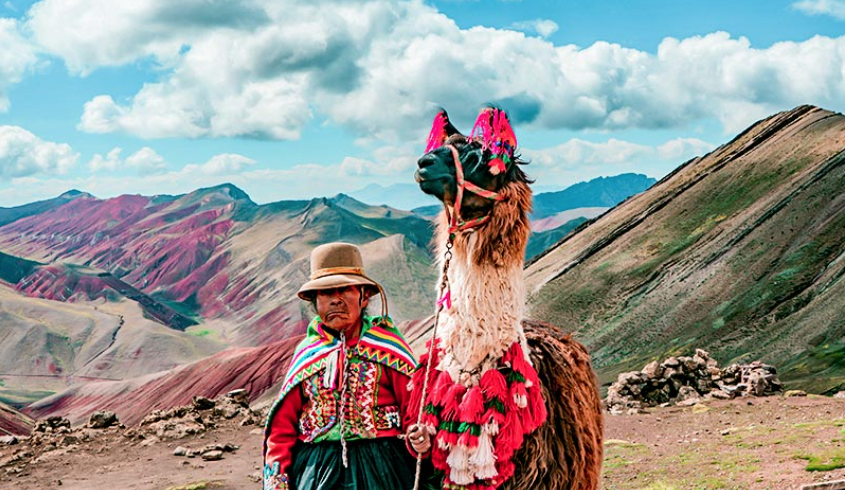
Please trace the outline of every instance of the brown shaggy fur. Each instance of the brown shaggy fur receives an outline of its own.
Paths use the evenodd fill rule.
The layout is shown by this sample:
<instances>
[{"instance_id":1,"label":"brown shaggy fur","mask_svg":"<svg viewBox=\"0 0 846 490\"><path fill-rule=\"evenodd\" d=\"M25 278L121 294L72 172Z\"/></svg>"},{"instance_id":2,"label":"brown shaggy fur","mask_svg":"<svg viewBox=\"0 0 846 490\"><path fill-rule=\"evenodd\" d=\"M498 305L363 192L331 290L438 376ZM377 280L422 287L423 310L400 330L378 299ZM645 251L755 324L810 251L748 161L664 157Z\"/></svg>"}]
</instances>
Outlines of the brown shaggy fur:
<instances>
[{"instance_id":1,"label":"brown shaggy fur","mask_svg":"<svg viewBox=\"0 0 846 490\"><path fill-rule=\"evenodd\" d=\"M603 456L603 423L601 406L589 355L584 347L551 324L524 319L523 326L531 352L530 356L540 378L543 394L549 414L547 422L525 439L523 445L513 457L517 469L513 477L500 488L504 490L598 490Z\"/></svg>"},{"instance_id":2,"label":"brown shaggy fur","mask_svg":"<svg viewBox=\"0 0 846 490\"><path fill-rule=\"evenodd\" d=\"M475 233L475 243L473 261L474 265L493 264L498 267L523 262L530 231L528 215L532 205L532 193L528 184L520 182L510 182L499 191L506 198L492 207L490 222L469 233L463 232L456 235L454 242L455 254L469 253L471 237ZM449 223L444 213L442 213L437 225L433 241L436 248L447 242Z\"/></svg>"}]
</instances>

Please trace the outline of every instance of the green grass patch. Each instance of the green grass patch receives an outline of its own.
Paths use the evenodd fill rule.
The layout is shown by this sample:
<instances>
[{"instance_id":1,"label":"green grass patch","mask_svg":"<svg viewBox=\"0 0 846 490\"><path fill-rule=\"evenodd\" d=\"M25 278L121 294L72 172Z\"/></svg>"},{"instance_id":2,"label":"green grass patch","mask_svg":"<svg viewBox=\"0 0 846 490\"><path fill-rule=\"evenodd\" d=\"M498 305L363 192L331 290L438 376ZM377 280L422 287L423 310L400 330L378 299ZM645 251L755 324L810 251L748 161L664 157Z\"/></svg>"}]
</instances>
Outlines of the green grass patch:
<instances>
[{"instance_id":1,"label":"green grass patch","mask_svg":"<svg viewBox=\"0 0 846 490\"><path fill-rule=\"evenodd\" d=\"M643 488L639 490L679 490L674 486L660 481L658 482L654 482Z\"/></svg>"},{"instance_id":2,"label":"green grass patch","mask_svg":"<svg viewBox=\"0 0 846 490\"><path fill-rule=\"evenodd\" d=\"M809 461L804 470L809 472L814 471L828 471L841 468L844 468L844 456L842 452L833 452L821 455L799 454L794 457L797 459Z\"/></svg>"},{"instance_id":3,"label":"green grass patch","mask_svg":"<svg viewBox=\"0 0 846 490\"><path fill-rule=\"evenodd\" d=\"M200 329L198 330L186 330L186 333L201 338L209 336L212 332L208 329Z\"/></svg>"},{"instance_id":4,"label":"green grass patch","mask_svg":"<svg viewBox=\"0 0 846 490\"><path fill-rule=\"evenodd\" d=\"M210 488L219 487L223 485L218 481L199 481L184 485L167 487L167 490L202 490Z\"/></svg>"},{"instance_id":5,"label":"green grass patch","mask_svg":"<svg viewBox=\"0 0 846 490\"><path fill-rule=\"evenodd\" d=\"M831 420L823 420L819 421L809 422L794 424L792 428L807 428L830 427L844 427L844 419L833 419Z\"/></svg>"}]
</instances>

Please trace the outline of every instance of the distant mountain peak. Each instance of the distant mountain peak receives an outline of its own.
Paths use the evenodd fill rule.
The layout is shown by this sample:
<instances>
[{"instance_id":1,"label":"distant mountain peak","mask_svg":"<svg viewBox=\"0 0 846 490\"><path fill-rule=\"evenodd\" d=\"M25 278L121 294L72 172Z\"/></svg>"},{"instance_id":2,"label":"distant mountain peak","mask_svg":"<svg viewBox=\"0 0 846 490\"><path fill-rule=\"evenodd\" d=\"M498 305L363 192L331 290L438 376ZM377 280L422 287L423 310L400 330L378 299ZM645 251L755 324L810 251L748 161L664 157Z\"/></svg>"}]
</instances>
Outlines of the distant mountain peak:
<instances>
[{"instance_id":1,"label":"distant mountain peak","mask_svg":"<svg viewBox=\"0 0 846 490\"><path fill-rule=\"evenodd\" d=\"M82 191L75 189L71 189L58 196L58 198L63 199L73 199L82 197L83 198L92 198L96 197L87 192Z\"/></svg>"},{"instance_id":2,"label":"distant mountain peak","mask_svg":"<svg viewBox=\"0 0 846 490\"><path fill-rule=\"evenodd\" d=\"M244 201L255 204L251 199L247 193L238 187L231 183L224 183L215 186L197 189L187 195L200 196L204 196L212 194L216 194L225 196L234 201Z\"/></svg>"}]
</instances>

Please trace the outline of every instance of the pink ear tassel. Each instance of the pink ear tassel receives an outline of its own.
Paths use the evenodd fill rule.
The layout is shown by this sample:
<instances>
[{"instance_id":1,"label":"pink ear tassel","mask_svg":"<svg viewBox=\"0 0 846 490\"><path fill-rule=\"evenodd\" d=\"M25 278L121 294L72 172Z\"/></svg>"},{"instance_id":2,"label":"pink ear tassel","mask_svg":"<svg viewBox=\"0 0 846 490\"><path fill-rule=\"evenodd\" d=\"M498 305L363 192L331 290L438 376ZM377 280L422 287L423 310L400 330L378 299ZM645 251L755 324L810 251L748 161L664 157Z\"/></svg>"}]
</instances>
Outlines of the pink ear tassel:
<instances>
[{"instance_id":1,"label":"pink ear tassel","mask_svg":"<svg viewBox=\"0 0 846 490\"><path fill-rule=\"evenodd\" d=\"M506 171L508 164L513 156L514 149L517 145L516 138L505 112L495 108L487 108L480 113L470 133L470 139L480 138L483 150L491 150L492 156L488 163L490 172L495 175Z\"/></svg>"},{"instance_id":2,"label":"pink ear tassel","mask_svg":"<svg viewBox=\"0 0 846 490\"><path fill-rule=\"evenodd\" d=\"M442 146L447 138L446 130L445 129L447 122L444 112L439 112L434 119L433 124L428 137L425 153L427 153Z\"/></svg>"}]
</instances>

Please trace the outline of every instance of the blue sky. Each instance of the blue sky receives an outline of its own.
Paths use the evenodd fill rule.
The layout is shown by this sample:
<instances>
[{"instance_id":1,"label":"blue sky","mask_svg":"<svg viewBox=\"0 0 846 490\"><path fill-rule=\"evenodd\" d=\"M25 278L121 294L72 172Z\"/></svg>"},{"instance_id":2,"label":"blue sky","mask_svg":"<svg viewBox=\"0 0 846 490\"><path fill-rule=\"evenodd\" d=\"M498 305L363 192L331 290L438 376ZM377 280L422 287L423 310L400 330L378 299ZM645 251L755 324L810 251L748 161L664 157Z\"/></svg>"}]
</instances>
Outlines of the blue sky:
<instances>
[{"instance_id":1,"label":"blue sky","mask_svg":"<svg viewBox=\"0 0 846 490\"><path fill-rule=\"evenodd\" d=\"M104 198L126 193L176 194L229 181L240 186L259 203L356 191L370 183L409 183L437 106L446 107L459 128L468 131L481 104L498 101L512 114L518 141L539 190L559 189L597 176L636 172L659 178L689 158L706 153L762 117L806 103L844 112L844 3L826 0L762 1L524 1L316 2L189 0L177 3L166 0L119 2L92 0L27 2L7 0L0 9L0 85L0 206L12 206L52 197L74 187Z\"/></svg>"}]
</instances>

